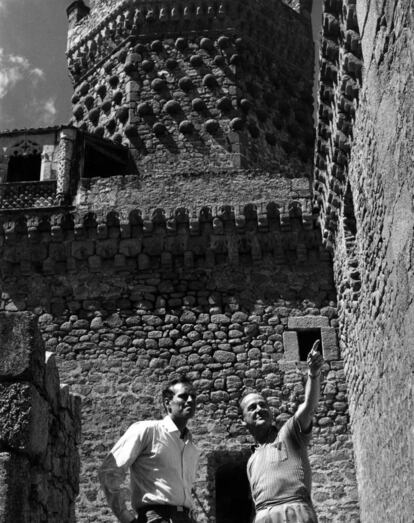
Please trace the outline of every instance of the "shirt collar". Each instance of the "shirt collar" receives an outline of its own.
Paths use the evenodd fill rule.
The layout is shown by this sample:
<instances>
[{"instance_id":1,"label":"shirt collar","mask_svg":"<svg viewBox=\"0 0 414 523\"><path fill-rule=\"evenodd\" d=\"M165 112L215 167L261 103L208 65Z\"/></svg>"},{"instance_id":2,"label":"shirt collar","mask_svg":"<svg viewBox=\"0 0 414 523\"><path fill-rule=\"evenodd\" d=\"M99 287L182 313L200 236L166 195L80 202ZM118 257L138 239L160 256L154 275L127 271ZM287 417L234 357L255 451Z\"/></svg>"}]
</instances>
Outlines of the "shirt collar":
<instances>
[{"instance_id":1,"label":"shirt collar","mask_svg":"<svg viewBox=\"0 0 414 523\"><path fill-rule=\"evenodd\" d=\"M179 434L177 435L181 435L179 430L173 421L170 416L166 415L162 420L164 425L168 432L172 433L175 432ZM190 430L186 427L184 431L184 436L183 440L188 441L186 440L192 441L192 436Z\"/></svg>"}]
</instances>

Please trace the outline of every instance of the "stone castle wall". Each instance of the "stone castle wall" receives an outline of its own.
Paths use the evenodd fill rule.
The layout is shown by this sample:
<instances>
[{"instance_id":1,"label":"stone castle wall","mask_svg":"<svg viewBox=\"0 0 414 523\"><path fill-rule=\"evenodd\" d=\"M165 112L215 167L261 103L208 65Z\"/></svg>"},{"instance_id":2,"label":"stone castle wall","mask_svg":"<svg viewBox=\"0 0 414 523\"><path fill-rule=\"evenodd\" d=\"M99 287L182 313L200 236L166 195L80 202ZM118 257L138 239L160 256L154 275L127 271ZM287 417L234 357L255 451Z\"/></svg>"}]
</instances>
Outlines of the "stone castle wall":
<instances>
[{"instance_id":1,"label":"stone castle wall","mask_svg":"<svg viewBox=\"0 0 414 523\"><path fill-rule=\"evenodd\" d=\"M411 485L413 474L413 361L411 344L413 319L412 290L413 170L412 154L413 134L413 61L409 49L413 34L412 14L407 3L390 1L369 3L358 1L342 3L351 5L361 43L354 47L354 55L362 66L360 76L337 82L337 93L347 94L343 89L348 81L355 117L349 121L347 135L354 138L347 149L345 139L341 150L344 154L341 170L323 163L322 155L324 122L319 125L319 168L316 172L316 187L319 193L325 227L325 238L334 250L334 270L338 296L341 348L345 361L345 373L347 377L362 521L411 521L414 507ZM328 2L325 17L331 23L325 27L340 27L345 23L341 2ZM352 41L351 37L342 42L332 37L336 32L325 30L325 50L337 48L337 55L343 59ZM333 110L335 125L346 121L345 115ZM330 87L325 76L321 93L322 103ZM351 89L350 80L357 89Z\"/></svg>"},{"instance_id":2,"label":"stone castle wall","mask_svg":"<svg viewBox=\"0 0 414 523\"><path fill-rule=\"evenodd\" d=\"M45 351L43 342L37 326L37 319L33 314L4 312L4 308L0 316L0 522L5 523L38 523L46 521L50 523L73 523L75 519L75 499L78 492L79 468L78 445L80 441L80 397L70 394L68 386L59 384L59 377L54 354Z\"/></svg>"},{"instance_id":3,"label":"stone castle wall","mask_svg":"<svg viewBox=\"0 0 414 523\"><path fill-rule=\"evenodd\" d=\"M174 232L153 222L152 231L117 225L109 220L105 227L85 223L79 228L55 228L47 232L44 221L37 241L26 244L34 255L22 265L18 255L28 233L21 229L5 239L6 244L15 245L15 258L7 257L7 267L3 266L1 307L7 310L28 309L36 312L47 349L55 353L62 376L82 398L83 418L81 489L77 521L113 521L97 486L97 467L113 443L132 421L162 416L158 399L163 383L178 372L186 372L198 389L198 411L193 427L195 439L202 450L197 486L196 510L202 523L219 517L216 498L220 483L215 476L225 467L239 466L241 475L250 439L240 423L237 406L242 391L250 388L261 390L267 397L280 422L294 412L304 393L306 363L299 361L303 337L310 333L321 337L326 363L324 371L323 397L316 415L311 457L314 473L314 500L322 521L359 521L343 367L336 341L337 320L330 259L322 248L316 225L294 216L275 227L270 214L269 223L257 232L258 223L247 219L245 227L229 229L224 219L215 248L208 251L214 233L200 224L204 236L193 236L178 221ZM170 255L160 250L160 245L169 245ZM252 223L256 223L256 231L251 234Z\"/></svg>"}]
</instances>

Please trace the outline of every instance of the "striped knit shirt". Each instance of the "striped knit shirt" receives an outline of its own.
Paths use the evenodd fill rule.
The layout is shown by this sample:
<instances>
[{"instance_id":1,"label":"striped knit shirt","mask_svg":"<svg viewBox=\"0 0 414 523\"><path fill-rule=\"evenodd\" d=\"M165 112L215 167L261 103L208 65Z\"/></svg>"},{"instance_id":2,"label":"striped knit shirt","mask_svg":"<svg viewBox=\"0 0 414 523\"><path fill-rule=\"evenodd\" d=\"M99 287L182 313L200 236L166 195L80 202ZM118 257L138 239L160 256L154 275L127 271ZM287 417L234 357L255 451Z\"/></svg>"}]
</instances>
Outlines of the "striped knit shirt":
<instances>
[{"instance_id":1,"label":"striped knit shirt","mask_svg":"<svg viewBox=\"0 0 414 523\"><path fill-rule=\"evenodd\" d=\"M307 448L310 438L310 433L306 434L302 432L298 421L293 415L282 427L278 434L276 428L271 432L268 442L258 445L247 464L247 473L256 510L257 511L272 505L296 501L305 501L310 503L311 487L311 472L307 452Z\"/></svg>"}]
</instances>

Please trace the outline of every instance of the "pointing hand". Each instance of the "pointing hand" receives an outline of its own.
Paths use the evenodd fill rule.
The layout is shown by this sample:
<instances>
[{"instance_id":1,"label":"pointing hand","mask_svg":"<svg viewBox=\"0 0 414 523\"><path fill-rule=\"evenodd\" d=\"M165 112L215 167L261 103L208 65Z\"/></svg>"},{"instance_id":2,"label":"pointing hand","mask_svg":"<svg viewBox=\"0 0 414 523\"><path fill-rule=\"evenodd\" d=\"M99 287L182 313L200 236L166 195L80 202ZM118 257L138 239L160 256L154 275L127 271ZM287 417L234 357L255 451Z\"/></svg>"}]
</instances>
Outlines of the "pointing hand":
<instances>
[{"instance_id":1,"label":"pointing hand","mask_svg":"<svg viewBox=\"0 0 414 523\"><path fill-rule=\"evenodd\" d=\"M316 340L313 345L309 353L308 354L307 361L309 368L310 373L313 375L318 375L323 364L324 360L321 354L318 349L319 348L320 340Z\"/></svg>"}]
</instances>

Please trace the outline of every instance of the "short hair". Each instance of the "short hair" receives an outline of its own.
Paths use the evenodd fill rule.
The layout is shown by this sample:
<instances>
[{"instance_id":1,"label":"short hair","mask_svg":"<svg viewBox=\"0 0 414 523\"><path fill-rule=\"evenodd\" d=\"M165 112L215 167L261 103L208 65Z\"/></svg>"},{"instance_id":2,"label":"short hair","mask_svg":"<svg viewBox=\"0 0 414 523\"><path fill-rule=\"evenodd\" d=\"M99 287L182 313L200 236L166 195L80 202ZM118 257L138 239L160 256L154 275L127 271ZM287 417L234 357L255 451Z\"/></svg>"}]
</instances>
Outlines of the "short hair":
<instances>
[{"instance_id":1,"label":"short hair","mask_svg":"<svg viewBox=\"0 0 414 523\"><path fill-rule=\"evenodd\" d=\"M238 411L240 416L243 417L243 408L242 406L243 402L247 396L254 394L261 396L266 402L267 404L267 400L266 398L261 392L253 390L245 390L239 400L238 405Z\"/></svg>"},{"instance_id":2,"label":"short hair","mask_svg":"<svg viewBox=\"0 0 414 523\"><path fill-rule=\"evenodd\" d=\"M174 397L174 393L172 389L175 385L180 383L193 387L191 380L184 375L181 375L169 381L165 387L162 391L162 398L163 404L165 400L170 400Z\"/></svg>"}]
</instances>

